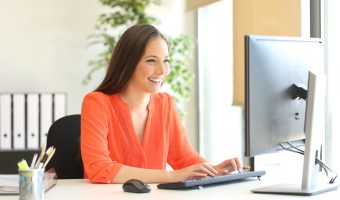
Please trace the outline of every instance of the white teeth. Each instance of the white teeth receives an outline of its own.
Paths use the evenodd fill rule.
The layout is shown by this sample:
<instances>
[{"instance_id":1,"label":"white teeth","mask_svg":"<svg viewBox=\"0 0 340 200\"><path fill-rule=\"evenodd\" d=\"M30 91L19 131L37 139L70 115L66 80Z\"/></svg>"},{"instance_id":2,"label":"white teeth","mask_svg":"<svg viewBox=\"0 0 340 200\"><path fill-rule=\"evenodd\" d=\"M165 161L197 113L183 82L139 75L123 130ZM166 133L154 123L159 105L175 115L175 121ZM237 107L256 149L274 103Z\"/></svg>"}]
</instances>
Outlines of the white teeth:
<instances>
[{"instance_id":1,"label":"white teeth","mask_svg":"<svg viewBox=\"0 0 340 200\"><path fill-rule=\"evenodd\" d=\"M163 80L160 78L148 78L148 80L149 80L156 83L159 83Z\"/></svg>"}]
</instances>

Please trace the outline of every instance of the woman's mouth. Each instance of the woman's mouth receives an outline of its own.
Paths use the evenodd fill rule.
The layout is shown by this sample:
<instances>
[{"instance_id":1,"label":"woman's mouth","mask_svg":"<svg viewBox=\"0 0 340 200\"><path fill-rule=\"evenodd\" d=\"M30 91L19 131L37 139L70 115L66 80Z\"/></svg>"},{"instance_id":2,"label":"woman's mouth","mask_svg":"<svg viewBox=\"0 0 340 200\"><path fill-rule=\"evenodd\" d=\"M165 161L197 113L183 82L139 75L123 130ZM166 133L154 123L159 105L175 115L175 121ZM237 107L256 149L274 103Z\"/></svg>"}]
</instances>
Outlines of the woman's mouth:
<instances>
[{"instance_id":1,"label":"woman's mouth","mask_svg":"<svg viewBox=\"0 0 340 200\"><path fill-rule=\"evenodd\" d=\"M153 78L149 77L148 80L155 84L158 84L162 82L162 78Z\"/></svg>"}]
</instances>

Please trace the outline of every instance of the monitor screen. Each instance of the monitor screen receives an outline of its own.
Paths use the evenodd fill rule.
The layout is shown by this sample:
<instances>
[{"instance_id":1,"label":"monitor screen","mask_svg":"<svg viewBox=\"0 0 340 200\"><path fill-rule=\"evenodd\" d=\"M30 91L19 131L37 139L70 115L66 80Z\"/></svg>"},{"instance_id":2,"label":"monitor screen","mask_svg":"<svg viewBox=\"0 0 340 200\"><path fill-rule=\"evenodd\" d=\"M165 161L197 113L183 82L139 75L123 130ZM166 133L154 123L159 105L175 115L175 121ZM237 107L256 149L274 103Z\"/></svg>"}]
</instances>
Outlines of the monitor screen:
<instances>
[{"instance_id":1,"label":"monitor screen","mask_svg":"<svg viewBox=\"0 0 340 200\"><path fill-rule=\"evenodd\" d=\"M263 36L249 35L245 37L245 72L246 76L245 105L246 116L245 139L245 156L254 156L274 152L280 149L279 143L290 142L297 146L304 144L305 131L306 96L308 84L308 71L312 69L321 68L323 64L323 45L320 39L315 39L295 37Z\"/></svg>"}]
</instances>

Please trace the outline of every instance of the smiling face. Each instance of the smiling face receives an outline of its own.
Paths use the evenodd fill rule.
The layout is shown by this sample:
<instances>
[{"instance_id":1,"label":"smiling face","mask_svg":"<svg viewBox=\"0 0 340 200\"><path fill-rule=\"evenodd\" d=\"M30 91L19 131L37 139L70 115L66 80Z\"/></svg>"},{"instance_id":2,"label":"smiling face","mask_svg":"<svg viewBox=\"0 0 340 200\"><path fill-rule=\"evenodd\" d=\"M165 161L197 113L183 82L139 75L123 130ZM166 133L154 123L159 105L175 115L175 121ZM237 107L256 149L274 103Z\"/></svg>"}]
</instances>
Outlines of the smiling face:
<instances>
[{"instance_id":1,"label":"smiling face","mask_svg":"<svg viewBox=\"0 0 340 200\"><path fill-rule=\"evenodd\" d=\"M146 47L143 55L139 61L133 74L131 78L128 83L127 87L136 91L147 93L152 93L159 92L162 84L165 78L169 71L169 67L168 48L166 41L160 37L155 37L149 41Z\"/></svg>"}]
</instances>

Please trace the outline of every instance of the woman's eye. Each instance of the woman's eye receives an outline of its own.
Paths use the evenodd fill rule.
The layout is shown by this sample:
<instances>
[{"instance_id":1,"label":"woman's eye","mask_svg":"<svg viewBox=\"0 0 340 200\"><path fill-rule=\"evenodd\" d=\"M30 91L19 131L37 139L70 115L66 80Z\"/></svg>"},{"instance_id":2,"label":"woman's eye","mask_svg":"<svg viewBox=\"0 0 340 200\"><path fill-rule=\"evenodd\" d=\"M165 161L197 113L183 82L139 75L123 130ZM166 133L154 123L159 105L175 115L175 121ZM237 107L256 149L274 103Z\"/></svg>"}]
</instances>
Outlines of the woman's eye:
<instances>
[{"instance_id":1,"label":"woman's eye","mask_svg":"<svg viewBox=\"0 0 340 200\"><path fill-rule=\"evenodd\" d=\"M170 63L170 60L169 59L165 59L164 62L166 63Z\"/></svg>"},{"instance_id":2,"label":"woman's eye","mask_svg":"<svg viewBox=\"0 0 340 200\"><path fill-rule=\"evenodd\" d=\"M150 63L155 63L157 61L154 59L148 59L147 62Z\"/></svg>"}]
</instances>

